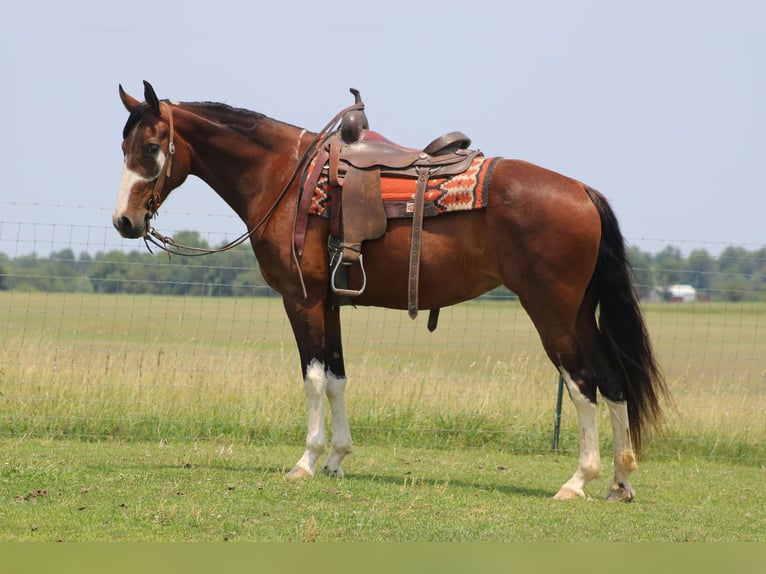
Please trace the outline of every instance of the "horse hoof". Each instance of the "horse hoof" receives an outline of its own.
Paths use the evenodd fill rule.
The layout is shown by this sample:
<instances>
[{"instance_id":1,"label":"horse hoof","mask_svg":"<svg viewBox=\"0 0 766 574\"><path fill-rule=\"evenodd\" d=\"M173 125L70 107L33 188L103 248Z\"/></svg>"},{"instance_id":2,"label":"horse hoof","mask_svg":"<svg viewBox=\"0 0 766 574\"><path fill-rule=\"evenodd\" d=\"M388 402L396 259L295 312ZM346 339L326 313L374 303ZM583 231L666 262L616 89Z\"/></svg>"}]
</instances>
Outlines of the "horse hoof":
<instances>
[{"instance_id":1,"label":"horse hoof","mask_svg":"<svg viewBox=\"0 0 766 574\"><path fill-rule=\"evenodd\" d=\"M575 491L571 489L562 487L552 499L560 501L567 500L572 500L576 499L585 498L584 493Z\"/></svg>"},{"instance_id":2,"label":"horse hoof","mask_svg":"<svg viewBox=\"0 0 766 574\"><path fill-rule=\"evenodd\" d=\"M301 467L297 466L285 475L288 479L295 480L303 480L307 479L312 478L313 474L309 471Z\"/></svg>"},{"instance_id":3,"label":"horse hoof","mask_svg":"<svg viewBox=\"0 0 766 574\"><path fill-rule=\"evenodd\" d=\"M605 497L607 501L616 502L628 502L632 501L635 495L631 487L627 487L621 483L614 483Z\"/></svg>"},{"instance_id":4,"label":"horse hoof","mask_svg":"<svg viewBox=\"0 0 766 574\"><path fill-rule=\"evenodd\" d=\"M331 469L329 466L325 465L321 470L322 474L326 476L340 478L344 477L344 471L340 468L335 469Z\"/></svg>"}]
</instances>

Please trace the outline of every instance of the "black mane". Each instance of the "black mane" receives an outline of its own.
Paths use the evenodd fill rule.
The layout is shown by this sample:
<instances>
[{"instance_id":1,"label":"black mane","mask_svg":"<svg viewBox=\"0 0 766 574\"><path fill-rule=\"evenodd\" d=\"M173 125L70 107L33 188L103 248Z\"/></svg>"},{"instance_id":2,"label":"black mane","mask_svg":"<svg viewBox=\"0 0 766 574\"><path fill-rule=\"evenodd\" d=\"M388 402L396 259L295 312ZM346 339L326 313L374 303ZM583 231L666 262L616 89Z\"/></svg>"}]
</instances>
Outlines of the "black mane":
<instances>
[{"instance_id":1,"label":"black mane","mask_svg":"<svg viewBox=\"0 0 766 574\"><path fill-rule=\"evenodd\" d=\"M231 128L246 135L252 132L259 122L267 117L263 114L240 108L235 108L226 104L211 102L183 102L182 106L190 108L211 120ZM131 113L123 129L123 140L126 138L149 109L147 103L143 102L131 112Z\"/></svg>"},{"instance_id":2,"label":"black mane","mask_svg":"<svg viewBox=\"0 0 766 574\"><path fill-rule=\"evenodd\" d=\"M191 108L196 112L205 117L222 125L229 127L246 135L252 132L259 122L267 117L263 114L240 108L236 108L223 103L209 102L188 102L181 104L186 107Z\"/></svg>"}]
</instances>

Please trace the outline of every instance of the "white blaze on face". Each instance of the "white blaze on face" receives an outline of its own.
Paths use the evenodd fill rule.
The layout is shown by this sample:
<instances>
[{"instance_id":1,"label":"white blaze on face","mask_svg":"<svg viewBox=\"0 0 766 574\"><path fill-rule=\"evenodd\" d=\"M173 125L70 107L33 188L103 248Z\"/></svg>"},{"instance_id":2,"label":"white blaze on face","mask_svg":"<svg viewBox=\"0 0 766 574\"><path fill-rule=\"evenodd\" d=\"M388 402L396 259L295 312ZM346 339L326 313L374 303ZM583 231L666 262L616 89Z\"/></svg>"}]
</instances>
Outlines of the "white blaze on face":
<instances>
[{"instance_id":1,"label":"white blaze on face","mask_svg":"<svg viewBox=\"0 0 766 574\"><path fill-rule=\"evenodd\" d=\"M127 159L124 161L118 194L117 202L114 213L114 218L119 218L128 211L129 201L133 187L138 183L146 183L154 180L158 178L165 163L165 153L159 153L157 159L157 166L158 170L157 175L150 178L144 177L137 172L129 168L127 164Z\"/></svg>"}]
</instances>

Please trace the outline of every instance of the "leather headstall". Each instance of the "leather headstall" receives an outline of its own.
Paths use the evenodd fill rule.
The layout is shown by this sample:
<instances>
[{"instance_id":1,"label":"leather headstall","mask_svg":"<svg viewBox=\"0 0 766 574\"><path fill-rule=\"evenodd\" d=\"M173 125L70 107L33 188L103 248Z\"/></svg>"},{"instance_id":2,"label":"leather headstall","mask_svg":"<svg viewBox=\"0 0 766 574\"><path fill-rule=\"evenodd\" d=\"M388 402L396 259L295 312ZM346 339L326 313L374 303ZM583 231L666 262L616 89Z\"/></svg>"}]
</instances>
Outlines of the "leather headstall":
<instances>
[{"instance_id":1,"label":"leather headstall","mask_svg":"<svg viewBox=\"0 0 766 574\"><path fill-rule=\"evenodd\" d=\"M167 178L171 176L174 157L175 156L174 129L171 106L164 102L160 102L160 110L166 113L169 126L169 137L167 154L165 163L158 176L150 199L148 204L148 208L152 217L156 216L162 200L162 192Z\"/></svg>"}]
</instances>

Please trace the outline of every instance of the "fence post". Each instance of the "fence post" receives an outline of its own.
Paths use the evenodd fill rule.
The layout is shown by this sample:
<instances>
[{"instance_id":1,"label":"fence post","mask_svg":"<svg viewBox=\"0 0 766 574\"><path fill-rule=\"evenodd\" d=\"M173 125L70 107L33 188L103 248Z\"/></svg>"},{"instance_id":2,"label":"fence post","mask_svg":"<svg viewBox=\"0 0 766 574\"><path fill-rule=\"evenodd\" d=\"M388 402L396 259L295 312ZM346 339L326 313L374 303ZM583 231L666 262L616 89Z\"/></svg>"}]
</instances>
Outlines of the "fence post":
<instances>
[{"instance_id":1,"label":"fence post","mask_svg":"<svg viewBox=\"0 0 766 574\"><path fill-rule=\"evenodd\" d=\"M557 398L555 415L554 420L554 426L552 442L552 449L555 454L559 451L559 444L561 420L563 395L563 387L564 383L562 374L560 375L557 393Z\"/></svg>"}]
</instances>

